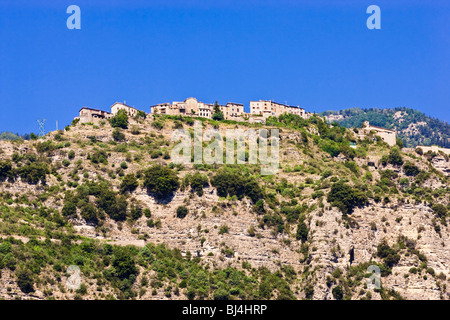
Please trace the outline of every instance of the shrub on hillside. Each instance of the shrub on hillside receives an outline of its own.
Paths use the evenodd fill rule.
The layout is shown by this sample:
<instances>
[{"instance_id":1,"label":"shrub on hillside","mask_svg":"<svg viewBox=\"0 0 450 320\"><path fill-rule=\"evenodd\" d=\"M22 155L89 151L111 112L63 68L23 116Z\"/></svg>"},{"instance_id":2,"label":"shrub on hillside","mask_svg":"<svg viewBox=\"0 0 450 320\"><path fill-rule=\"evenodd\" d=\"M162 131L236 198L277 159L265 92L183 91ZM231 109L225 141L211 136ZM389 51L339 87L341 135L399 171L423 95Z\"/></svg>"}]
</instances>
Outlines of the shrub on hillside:
<instances>
[{"instance_id":1,"label":"shrub on hillside","mask_svg":"<svg viewBox=\"0 0 450 320\"><path fill-rule=\"evenodd\" d=\"M420 172L419 168L410 162L406 162L403 166L403 169L406 175L409 176L415 176Z\"/></svg>"},{"instance_id":2,"label":"shrub on hillside","mask_svg":"<svg viewBox=\"0 0 450 320\"><path fill-rule=\"evenodd\" d=\"M243 176L241 172L227 168L223 168L215 175L211 181L211 183L217 190L219 197L236 196L240 199L244 196L248 197L255 203L260 199L264 198L263 193L259 185L255 179L249 176Z\"/></svg>"},{"instance_id":3,"label":"shrub on hillside","mask_svg":"<svg viewBox=\"0 0 450 320\"><path fill-rule=\"evenodd\" d=\"M112 133L112 134L114 141L123 141L125 139L125 135L119 128L115 128Z\"/></svg>"},{"instance_id":4,"label":"shrub on hillside","mask_svg":"<svg viewBox=\"0 0 450 320\"><path fill-rule=\"evenodd\" d=\"M401 155L400 149L396 146L390 150L390 151L388 155L384 155L381 159L381 162L384 166L388 164L389 163L395 166L399 166L403 165L404 162L403 159Z\"/></svg>"},{"instance_id":5,"label":"shrub on hillside","mask_svg":"<svg viewBox=\"0 0 450 320\"><path fill-rule=\"evenodd\" d=\"M50 140L49 140L42 142L38 142L36 146L36 149L38 153L50 152L56 150L57 148L57 146Z\"/></svg>"},{"instance_id":6,"label":"shrub on hillside","mask_svg":"<svg viewBox=\"0 0 450 320\"><path fill-rule=\"evenodd\" d=\"M142 207L141 207L138 205L132 205L130 211L130 219L132 220L136 220L140 218L142 216L143 212Z\"/></svg>"},{"instance_id":7,"label":"shrub on hillside","mask_svg":"<svg viewBox=\"0 0 450 320\"><path fill-rule=\"evenodd\" d=\"M400 259L400 257L395 250L388 245L386 241L382 241L377 247L377 256L383 259L387 267L390 268L398 263Z\"/></svg>"},{"instance_id":8,"label":"shrub on hillside","mask_svg":"<svg viewBox=\"0 0 450 320\"><path fill-rule=\"evenodd\" d=\"M125 129L128 127L128 116L126 111L122 109L118 111L114 117L109 120L112 127L119 128L119 127Z\"/></svg>"},{"instance_id":9,"label":"shrub on hillside","mask_svg":"<svg viewBox=\"0 0 450 320\"><path fill-rule=\"evenodd\" d=\"M75 154L74 150L70 150L68 153L68 159L72 160L73 158L74 160Z\"/></svg>"},{"instance_id":10,"label":"shrub on hillside","mask_svg":"<svg viewBox=\"0 0 450 320\"><path fill-rule=\"evenodd\" d=\"M19 168L18 169L18 173L22 180L30 184L37 184L40 180L44 185L46 182L46 174L47 174L51 173L46 163L40 163L34 162Z\"/></svg>"},{"instance_id":11,"label":"shrub on hillside","mask_svg":"<svg viewBox=\"0 0 450 320\"><path fill-rule=\"evenodd\" d=\"M302 243L306 242L308 239L308 235L309 231L307 226L303 219L297 227L296 238L297 240L301 240Z\"/></svg>"},{"instance_id":12,"label":"shrub on hillside","mask_svg":"<svg viewBox=\"0 0 450 320\"><path fill-rule=\"evenodd\" d=\"M342 300L343 296L343 290L341 286L339 285L335 287L332 290L333 297L337 300Z\"/></svg>"},{"instance_id":13,"label":"shrub on hillside","mask_svg":"<svg viewBox=\"0 0 450 320\"><path fill-rule=\"evenodd\" d=\"M4 161L0 161L0 181L3 181L14 176L12 165L10 161L8 160L2 160Z\"/></svg>"},{"instance_id":14,"label":"shrub on hillside","mask_svg":"<svg viewBox=\"0 0 450 320\"><path fill-rule=\"evenodd\" d=\"M188 209L184 206L179 206L176 211L176 214L178 218L184 218L188 213Z\"/></svg>"},{"instance_id":15,"label":"shrub on hillside","mask_svg":"<svg viewBox=\"0 0 450 320\"><path fill-rule=\"evenodd\" d=\"M114 251L114 255L112 265L113 269L114 267L115 274L119 279L123 280L133 278L135 279L138 273L138 269L135 262L134 257L131 252L128 251L127 248L120 247L116 247Z\"/></svg>"},{"instance_id":16,"label":"shrub on hillside","mask_svg":"<svg viewBox=\"0 0 450 320\"><path fill-rule=\"evenodd\" d=\"M152 126L158 130L162 130L164 126L162 122L158 121L154 121L153 123L152 121Z\"/></svg>"},{"instance_id":17,"label":"shrub on hillside","mask_svg":"<svg viewBox=\"0 0 450 320\"><path fill-rule=\"evenodd\" d=\"M102 189L98 196L97 202L98 206L106 212L113 220L118 221L122 221L126 219L127 209L127 202L125 196L120 196L110 189Z\"/></svg>"},{"instance_id":18,"label":"shrub on hillside","mask_svg":"<svg viewBox=\"0 0 450 320\"><path fill-rule=\"evenodd\" d=\"M17 284L21 291L26 294L35 291L33 286L34 284L33 276L31 271L27 269L21 269L19 270L18 270L16 275L17 277Z\"/></svg>"},{"instance_id":19,"label":"shrub on hillside","mask_svg":"<svg viewBox=\"0 0 450 320\"><path fill-rule=\"evenodd\" d=\"M121 183L120 188L121 193L129 192L133 192L138 186L139 184L136 176L132 173L130 174L125 175Z\"/></svg>"},{"instance_id":20,"label":"shrub on hillside","mask_svg":"<svg viewBox=\"0 0 450 320\"><path fill-rule=\"evenodd\" d=\"M88 159L90 159L92 163L96 164L100 163L107 164L107 161L108 155L105 150L101 150L95 149L92 155L90 154L88 154Z\"/></svg>"},{"instance_id":21,"label":"shrub on hillside","mask_svg":"<svg viewBox=\"0 0 450 320\"><path fill-rule=\"evenodd\" d=\"M448 211L447 207L445 205L438 203L440 204L433 204L432 208L433 212L441 218L445 217L447 215Z\"/></svg>"},{"instance_id":22,"label":"shrub on hillside","mask_svg":"<svg viewBox=\"0 0 450 320\"><path fill-rule=\"evenodd\" d=\"M199 172L195 172L193 176L192 176L190 180L190 184L192 191L197 193L198 196L202 196L203 194L203 188L209 185L208 181L208 177L205 175L200 174Z\"/></svg>"},{"instance_id":23,"label":"shrub on hillside","mask_svg":"<svg viewBox=\"0 0 450 320\"><path fill-rule=\"evenodd\" d=\"M81 216L86 222L96 224L98 223L97 210L95 206L91 203L87 203L82 207L80 212Z\"/></svg>"},{"instance_id":24,"label":"shrub on hillside","mask_svg":"<svg viewBox=\"0 0 450 320\"><path fill-rule=\"evenodd\" d=\"M62 214L67 217L74 217L76 216L77 208L76 204L74 203L72 199L65 199L64 205L62 209Z\"/></svg>"},{"instance_id":25,"label":"shrub on hillside","mask_svg":"<svg viewBox=\"0 0 450 320\"><path fill-rule=\"evenodd\" d=\"M135 117L136 120L142 119L146 119L147 114L143 111L142 110L138 110L138 111Z\"/></svg>"},{"instance_id":26,"label":"shrub on hillside","mask_svg":"<svg viewBox=\"0 0 450 320\"><path fill-rule=\"evenodd\" d=\"M159 165L154 165L144 171L144 181L143 185L147 188L148 192L155 193L156 197L161 198L165 198L169 196L178 189L179 185L179 179L176 172L165 166Z\"/></svg>"},{"instance_id":27,"label":"shrub on hillside","mask_svg":"<svg viewBox=\"0 0 450 320\"><path fill-rule=\"evenodd\" d=\"M367 205L368 201L367 195L361 190L357 188L346 184L342 180L333 184L326 200L334 206L339 208L344 214L350 214L355 207Z\"/></svg>"}]
</instances>

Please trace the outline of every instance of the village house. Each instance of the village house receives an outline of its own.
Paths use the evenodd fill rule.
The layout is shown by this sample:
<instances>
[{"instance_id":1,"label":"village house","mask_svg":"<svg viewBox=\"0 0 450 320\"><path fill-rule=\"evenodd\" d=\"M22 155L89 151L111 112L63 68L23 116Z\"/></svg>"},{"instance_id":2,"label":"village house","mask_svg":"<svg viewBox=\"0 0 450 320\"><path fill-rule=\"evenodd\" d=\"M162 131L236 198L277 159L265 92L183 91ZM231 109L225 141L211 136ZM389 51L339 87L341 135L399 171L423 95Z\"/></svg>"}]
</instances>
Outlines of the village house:
<instances>
[{"instance_id":1,"label":"village house","mask_svg":"<svg viewBox=\"0 0 450 320\"><path fill-rule=\"evenodd\" d=\"M111 113L114 115L121 109L126 111L128 115L128 116L132 117L136 116L138 111L136 108L129 106L124 103L116 102L111 107Z\"/></svg>"},{"instance_id":2,"label":"village house","mask_svg":"<svg viewBox=\"0 0 450 320\"><path fill-rule=\"evenodd\" d=\"M127 112L128 116L133 117L137 115L138 110L135 108L127 105L124 103L115 102L111 107L111 112L103 111L103 110L86 107L82 107L79 111L79 116L73 119L79 119L80 123L97 123L101 121L104 121L113 117L118 111L122 109Z\"/></svg>"},{"instance_id":3,"label":"village house","mask_svg":"<svg viewBox=\"0 0 450 320\"><path fill-rule=\"evenodd\" d=\"M295 114L300 116L303 118L308 118L309 114L302 108L298 106L291 106L279 103L269 100L270 101L264 100L260 100L258 101L250 101L250 115L256 115L261 116L264 118L271 116L277 117L284 113Z\"/></svg>"},{"instance_id":4,"label":"village house","mask_svg":"<svg viewBox=\"0 0 450 320\"><path fill-rule=\"evenodd\" d=\"M196 98L190 97L183 101L174 101L172 104L168 103L159 104L151 106L151 113L158 114L176 115L195 116L207 118L211 119L214 112L214 104L210 104L202 102L199 102ZM219 105L220 110L224 115L224 119L231 120L242 120L241 116L245 114L243 104L233 103L230 102L225 105Z\"/></svg>"},{"instance_id":5,"label":"village house","mask_svg":"<svg viewBox=\"0 0 450 320\"><path fill-rule=\"evenodd\" d=\"M112 117L114 117L112 113L97 109L95 109L87 107L82 107L79 111L79 116L74 119L79 119L80 123L98 123L99 121L103 121Z\"/></svg>"},{"instance_id":6,"label":"village house","mask_svg":"<svg viewBox=\"0 0 450 320\"><path fill-rule=\"evenodd\" d=\"M363 134L366 135L370 134L372 132L376 135L381 137L388 145L393 146L396 144L396 131L380 127L370 125L369 121L365 121L361 129Z\"/></svg>"},{"instance_id":7,"label":"village house","mask_svg":"<svg viewBox=\"0 0 450 320\"><path fill-rule=\"evenodd\" d=\"M240 121L242 120L242 116L245 115L244 109L244 105L243 104L235 103L228 102L225 106L220 106L221 111L224 115L224 119L229 120L233 120Z\"/></svg>"}]
</instances>

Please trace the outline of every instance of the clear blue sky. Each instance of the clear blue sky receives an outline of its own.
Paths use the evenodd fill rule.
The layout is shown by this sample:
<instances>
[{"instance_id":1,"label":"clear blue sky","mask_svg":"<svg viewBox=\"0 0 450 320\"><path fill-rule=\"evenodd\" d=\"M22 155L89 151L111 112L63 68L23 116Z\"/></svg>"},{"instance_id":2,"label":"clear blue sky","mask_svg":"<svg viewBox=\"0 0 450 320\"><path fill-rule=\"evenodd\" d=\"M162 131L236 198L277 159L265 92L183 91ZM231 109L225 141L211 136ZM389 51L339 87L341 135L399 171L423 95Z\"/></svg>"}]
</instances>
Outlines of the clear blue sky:
<instances>
[{"instance_id":1,"label":"clear blue sky","mask_svg":"<svg viewBox=\"0 0 450 320\"><path fill-rule=\"evenodd\" d=\"M149 105L180 100L193 96L204 102L241 102L248 108L249 100L268 99L303 107L316 112L354 107L392 107L405 106L420 110L431 116L450 122L450 64L450 1L341 0L273 1L227 1L215 0L193 1L157 0L151 1L80 1L0 0L0 131L38 132L37 119L47 118L47 130L54 130L57 119L60 128L69 124L82 106L108 110L115 101L123 101L149 113ZM367 7L376 3L381 9L381 30L370 30L366 27ZM81 7L81 30L68 30L66 9L71 3Z\"/></svg>"}]
</instances>

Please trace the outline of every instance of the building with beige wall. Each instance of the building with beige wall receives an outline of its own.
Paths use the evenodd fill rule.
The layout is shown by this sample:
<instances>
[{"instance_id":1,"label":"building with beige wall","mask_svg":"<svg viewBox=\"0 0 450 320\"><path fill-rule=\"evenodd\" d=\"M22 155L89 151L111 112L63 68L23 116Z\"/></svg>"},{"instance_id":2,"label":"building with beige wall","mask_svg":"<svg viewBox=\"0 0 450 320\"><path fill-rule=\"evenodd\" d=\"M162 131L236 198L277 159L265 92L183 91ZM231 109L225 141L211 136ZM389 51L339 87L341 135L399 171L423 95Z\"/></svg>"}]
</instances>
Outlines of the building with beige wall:
<instances>
[{"instance_id":1,"label":"building with beige wall","mask_svg":"<svg viewBox=\"0 0 450 320\"><path fill-rule=\"evenodd\" d=\"M382 138L388 145L393 146L396 144L396 131L380 127L370 125L369 121L365 121L363 124L362 130L365 135L370 134L371 131Z\"/></svg>"},{"instance_id":2,"label":"building with beige wall","mask_svg":"<svg viewBox=\"0 0 450 320\"><path fill-rule=\"evenodd\" d=\"M225 106L221 105L220 109L224 116L224 119L229 120L243 121L242 120L242 116L246 115L245 114L244 110L244 106L243 104L228 102Z\"/></svg>"},{"instance_id":3,"label":"building with beige wall","mask_svg":"<svg viewBox=\"0 0 450 320\"><path fill-rule=\"evenodd\" d=\"M434 145L432 146L417 146L416 149L420 148L421 150L422 148L423 153L426 153L430 151L433 152L437 153L442 152L445 154L450 155L450 149L448 148L444 148Z\"/></svg>"},{"instance_id":4,"label":"building with beige wall","mask_svg":"<svg viewBox=\"0 0 450 320\"><path fill-rule=\"evenodd\" d=\"M103 121L111 118L113 115L112 113L97 109L85 107L82 107L79 111L79 116L74 119L79 119L80 123L98 123L99 121Z\"/></svg>"},{"instance_id":5,"label":"building with beige wall","mask_svg":"<svg viewBox=\"0 0 450 320\"><path fill-rule=\"evenodd\" d=\"M183 101L174 101L172 104L168 103L159 104L151 106L151 113L158 114L176 115L197 116L211 119L214 112L214 104L210 104L198 101L196 98L190 97ZM220 109L224 115L224 119L231 120L242 120L240 116L245 115L244 108L243 104L229 102L225 105L219 105Z\"/></svg>"},{"instance_id":6,"label":"building with beige wall","mask_svg":"<svg viewBox=\"0 0 450 320\"><path fill-rule=\"evenodd\" d=\"M263 116L265 118L272 116L277 117L284 113L295 114L300 116L304 118L308 118L308 113L306 113L304 109L297 106L291 106L279 103L269 100L270 101L264 100L260 100L258 101L250 101L250 114Z\"/></svg>"},{"instance_id":7,"label":"building with beige wall","mask_svg":"<svg viewBox=\"0 0 450 320\"><path fill-rule=\"evenodd\" d=\"M111 107L111 113L114 115L121 109L126 111L128 115L128 116L132 117L136 116L138 111L136 108L129 106L124 103L116 102Z\"/></svg>"}]
</instances>

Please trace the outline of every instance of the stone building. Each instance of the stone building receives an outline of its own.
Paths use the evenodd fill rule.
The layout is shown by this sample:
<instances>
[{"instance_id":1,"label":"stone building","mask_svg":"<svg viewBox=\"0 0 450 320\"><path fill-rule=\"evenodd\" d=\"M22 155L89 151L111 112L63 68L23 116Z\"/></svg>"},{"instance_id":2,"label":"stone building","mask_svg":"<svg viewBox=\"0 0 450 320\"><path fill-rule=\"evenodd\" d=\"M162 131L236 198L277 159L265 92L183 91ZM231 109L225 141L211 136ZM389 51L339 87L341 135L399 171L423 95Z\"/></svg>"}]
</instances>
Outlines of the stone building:
<instances>
[{"instance_id":1,"label":"stone building","mask_svg":"<svg viewBox=\"0 0 450 320\"><path fill-rule=\"evenodd\" d=\"M151 113L157 114L176 115L195 116L207 118L211 119L214 112L214 104L210 104L198 101L196 98L190 97L183 101L175 101L171 104L169 103L158 104L151 107ZM241 116L245 114L244 110L244 106L241 104L228 102L226 105L218 105L223 114L225 119L236 120L242 120Z\"/></svg>"},{"instance_id":2,"label":"stone building","mask_svg":"<svg viewBox=\"0 0 450 320\"><path fill-rule=\"evenodd\" d=\"M80 123L98 123L99 121L103 121L111 118L113 115L112 113L97 109L90 108L86 107L84 107L79 110L79 116L74 119L80 119Z\"/></svg>"},{"instance_id":3,"label":"stone building","mask_svg":"<svg viewBox=\"0 0 450 320\"><path fill-rule=\"evenodd\" d=\"M240 121L242 120L242 116L245 115L244 109L244 105L243 104L235 103L228 102L225 106L220 106L221 111L224 115L224 119L229 120L233 120Z\"/></svg>"},{"instance_id":4,"label":"stone building","mask_svg":"<svg viewBox=\"0 0 450 320\"><path fill-rule=\"evenodd\" d=\"M128 116L132 117L136 116L138 111L136 108L129 106L124 103L116 102L111 107L111 113L114 115L120 110L122 109L126 111L128 115Z\"/></svg>"},{"instance_id":5,"label":"stone building","mask_svg":"<svg viewBox=\"0 0 450 320\"><path fill-rule=\"evenodd\" d=\"M421 150L422 148L423 153L427 153L429 151L437 153L441 152L440 151L447 155L450 155L450 149L448 148L443 148L439 146L434 145L432 146L417 146L416 149L420 148Z\"/></svg>"},{"instance_id":6,"label":"stone building","mask_svg":"<svg viewBox=\"0 0 450 320\"><path fill-rule=\"evenodd\" d=\"M151 113L161 114L166 115L171 115L172 113L172 105L169 103L162 103L152 106L151 107Z\"/></svg>"},{"instance_id":7,"label":"stone building","mask_svg":"<svg viewBox=\"0 0 450 320\"><path fill-rule=\"evenodd\" d=\"M396 144L396 131L380 127L370 125L369 121L365 121L363 124L362 130L365 135L370 134L371 131L382 138L388 145L393 146Z\"/></svg>"},{"instance_id":8,"label":"stone building","mask_svg":"<svg viewBox=\"0 0 450 320\"><path fill-rule=\"evenodd\" d=\"M306 113L304 109L297 106L291 106L279 103L269 100L270 101L264 100L260 100L258 101L250 101L250 111L251 115L259 115L265 118L272 116L278 117L282 114L286 113L295 114L300 116L304 118L308 118L308 113Z\"/></svg>"}]
</instances>

